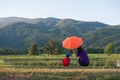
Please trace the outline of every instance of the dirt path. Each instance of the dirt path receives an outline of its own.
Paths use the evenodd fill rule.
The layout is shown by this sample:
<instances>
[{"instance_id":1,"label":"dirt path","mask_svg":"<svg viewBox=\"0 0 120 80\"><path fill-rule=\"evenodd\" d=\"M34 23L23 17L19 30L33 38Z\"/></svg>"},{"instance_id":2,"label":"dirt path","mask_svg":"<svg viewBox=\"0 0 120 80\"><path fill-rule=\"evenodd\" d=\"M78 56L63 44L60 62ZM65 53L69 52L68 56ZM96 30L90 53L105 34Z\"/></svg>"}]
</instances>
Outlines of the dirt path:
<instances>
[{"instance_id":1,"label":"dirt path","mask_svg":"<svg viewBox=\"0 0 120 80\"><path fill-rule=\"evenodd\" d=\"M120 72L120 69L53 69L39 68L0 68L0 72Z\"/></svg>"}]
</instances>

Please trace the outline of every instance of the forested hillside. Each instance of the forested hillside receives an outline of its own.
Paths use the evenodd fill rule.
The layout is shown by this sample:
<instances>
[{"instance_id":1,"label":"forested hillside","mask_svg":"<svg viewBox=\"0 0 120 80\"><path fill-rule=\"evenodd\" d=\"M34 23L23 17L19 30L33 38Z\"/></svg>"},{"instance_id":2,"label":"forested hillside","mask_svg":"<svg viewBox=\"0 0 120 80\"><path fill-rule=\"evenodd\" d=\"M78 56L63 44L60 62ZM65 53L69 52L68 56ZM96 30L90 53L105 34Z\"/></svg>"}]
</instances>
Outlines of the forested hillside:
<instances>
[{"instance_id":1,"label":"forested hillside","mask_svg":"<svg viewBox=\"0 0 120 80\"><path fill-rule=\"evenodd\" d=\"M84 35L84 40L85 46L94 47L104 47L109 43L113 43L116 47L120 47L120 25L117 25L119 26L115 26L110 28L105 28L98 30L95 31L95 32Z\"/></svg>"},{"instance_id":2,"label":"forested hillside","mask_svg":"<svg viewBox=\"0 0 120 80\"><path fill-rule=\"evenodd\" d=\"M8 18L0 18L0 47L20 48L27 48L31 42L36 42L40 48L41 47L45 45L44 44L49 40L52 39L56 39L60 41L61 42L65 37L74 35L78 36L83 37L84 42L84 46L87 47L103 47L107 44L111 42L113 42L114 43L116 47L120 47L120 28L119 24L118 26L111 26L103 23L97 22L91 22L81 21L70 19L66 19L50 18L52 17L46 18L40 18L34 19L22 18L14 17L10 17Z\"/></svg>"}]
</instances>

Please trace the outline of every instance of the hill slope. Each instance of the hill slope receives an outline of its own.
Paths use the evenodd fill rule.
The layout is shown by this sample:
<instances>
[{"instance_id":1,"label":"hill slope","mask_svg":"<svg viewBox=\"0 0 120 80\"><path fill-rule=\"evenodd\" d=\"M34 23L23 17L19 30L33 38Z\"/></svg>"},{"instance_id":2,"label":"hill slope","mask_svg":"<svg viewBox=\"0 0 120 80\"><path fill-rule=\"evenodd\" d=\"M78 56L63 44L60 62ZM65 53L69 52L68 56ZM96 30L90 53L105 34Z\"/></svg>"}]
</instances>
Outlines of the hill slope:
<instances>
[{"instance_id":1,"label":"hill slope","mask_svg":"<svg viewBox=\"0 0 120 80\"><path fill-rule=\"evenodd\" d=\"M104 35L105 41L108 36L109 38L109 35L106 35L102 34L103 32L104 34L104 28L106 33L107 30L113 29L115 28L112 28L108 25L103 23L97 22L93 22L79 21L71 19L64 19L50 18L41 18L33 19L13 17L15 18L11 19L13 18L9 18L3 19L5 18L0 19L0 47L4 47L19 48L25 48L29 46L30 42L34 42L33 41L37 42L38 46L40 47L44 45L49 39L57 39L61 41L62 40L66 37L68 36L75 35L83 37L84 41L85 39L84 44L86 46L93 46L99 42L100 41L96 40L103 36L101 35ZM88 37L92 36L94 37L90 37L95 40L90 44L89 42L88 44L89 39L90 41L92 40ZM97 35L94 34L98 34L101 33L100 37L99 35L99 38L96 39L96 37ZM113 34L119 34L114 32L113 32ZM1 24L5 23L4 24L6 25L1 25ZM117 30L116 28L115 31ZM99 32L100 33L96 33L98 32ZM10 19L10 23L9 20Z\"/></svg>"},{"instance_id":2,"label":"hill slope","mask_svg":"<svg viewBox=\"0 0 120 80\"><path fill-rule=\"evenodd\" d=\"M109 43L113 43L116 47L120 47L120 25L116 26L110 28L106 28L98 30L95 31L95 32L88 34L84 35L84 40L85 46L94 47L104 47Z\"/></svg>"}]
</instances>

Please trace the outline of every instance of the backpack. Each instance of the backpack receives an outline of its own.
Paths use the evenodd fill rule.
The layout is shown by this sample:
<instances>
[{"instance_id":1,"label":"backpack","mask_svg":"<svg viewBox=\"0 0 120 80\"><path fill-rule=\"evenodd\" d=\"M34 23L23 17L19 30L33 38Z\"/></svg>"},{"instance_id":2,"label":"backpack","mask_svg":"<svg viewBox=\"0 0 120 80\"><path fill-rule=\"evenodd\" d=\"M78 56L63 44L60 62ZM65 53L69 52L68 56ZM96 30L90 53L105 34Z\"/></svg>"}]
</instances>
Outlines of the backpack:
<instances>
[{"instance_id":1,"label":"backpack","mask_svg":"<svg viewBox=\"0 0 120 80\"><path fill-rule=\"evenodd\" d=\"M63 58L62 63L63 66L69 66L70 64L70 60L67 56L66 58Z\"/></svg>"}]
</instances>

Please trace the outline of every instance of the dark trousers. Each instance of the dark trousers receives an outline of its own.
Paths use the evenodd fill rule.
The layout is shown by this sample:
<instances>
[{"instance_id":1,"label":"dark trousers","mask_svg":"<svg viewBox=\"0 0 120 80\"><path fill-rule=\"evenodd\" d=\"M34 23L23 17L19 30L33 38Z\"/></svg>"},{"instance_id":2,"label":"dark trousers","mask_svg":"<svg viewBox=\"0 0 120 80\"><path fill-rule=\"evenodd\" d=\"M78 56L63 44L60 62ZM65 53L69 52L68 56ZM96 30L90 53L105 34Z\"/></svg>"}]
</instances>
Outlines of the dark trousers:
<instances>
[{"instance_id":1,"label":"dark trousers","mask_svg":"<svg viewBox=\"0 0 120 80\"><path fill-rule=\"evenodd\" d=\"M81 59L78 59L78 60L79 64L82 66L88 66L89 64L90 63L85 63L79 60Z\"/></svg>"}]
</instances>

